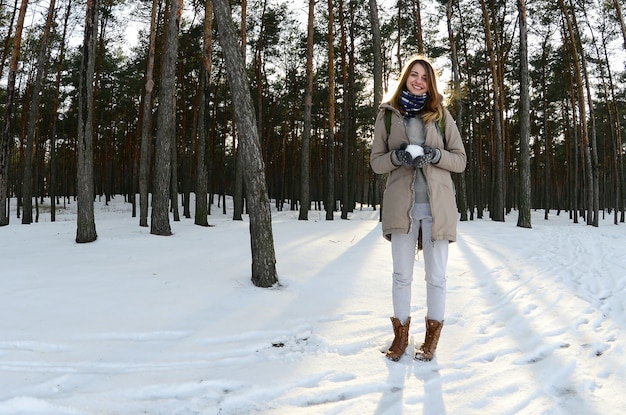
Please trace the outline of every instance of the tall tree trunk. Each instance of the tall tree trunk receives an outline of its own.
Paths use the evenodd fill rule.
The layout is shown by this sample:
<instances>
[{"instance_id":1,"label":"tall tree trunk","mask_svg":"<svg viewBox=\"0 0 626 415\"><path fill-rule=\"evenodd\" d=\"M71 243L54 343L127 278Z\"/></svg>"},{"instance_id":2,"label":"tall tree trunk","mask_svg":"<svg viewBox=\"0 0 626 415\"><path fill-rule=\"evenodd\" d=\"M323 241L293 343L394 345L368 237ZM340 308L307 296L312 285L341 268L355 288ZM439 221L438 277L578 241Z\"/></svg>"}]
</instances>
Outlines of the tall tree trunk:
<instances>
[{"instance_id":1,"label":"tall tree trunk","mask_svg":"<svg viewBox=\"0 0 626 415\"><path fill-rule=\"evenodd\" d=\"M240 140L237 135L237 128L233 127L233 158L235 165L235 185L233 197L233 220L241 221L244 207L244 185L243 174L244 176L243 164L239 155L239 147L238 143ZM244 68L246 67L247 41L247 0L242 0L241 9L241 52Z\"/></svg>"},{"instance_id":2,"label":"tall tree trunk","mask_svg":"<svg viewBox=\"0 0 626 415\"><path fill-rule=\"evenodd\" d=\"M624 198L622 197L624 185L622 162L622 143L620 123L620 114L617 103L618 101L615 90L615 86L609 62L606 39L603 35L602 42L604 59L607 64L609 87L611 100L609 116L613 138L612 142L613 160L615 175L614 185L615 199L615 216L614 223L618 225L618 221L623 222L625 213L624 208ZM618 212L621 212L619 220L618 219Z\"/></svg>"},{"instance_id":3,"label":"tall tree trunk","mask_svg":"<svg viewBox=\"0 0 626 415\"><path fill-rule=\"evenodd\" d=\"M172 141L170 149L171 161L170 186L170 209L172 212L173 220L177 222L180 220L178 197L179 193L178 164L178 152L176 130L174 126L174 133L171 137ZM180 131L185 131L183 125Z\"/></svg>"},{"instance_id":4,"label":"tall tree trunk","mask_svg":"<svg viewBox=\"0 0 626 415\"><path fill-rule=\"evenodd\" d=\"M587 164L591 169L591 196L591 209L587 224L597 227L599 224L599 199L600 195L599 184L599 176L598 153L596 134L596 121L593 98L591 91L591 83L587 66L586 53L582 52L580 56L582 67L582 74L584 79L587 99L587 104L589 108L590 131L589 146L589 160ZM572 19L576 36L578 42L579 50L585 51L579 29L576 16L575 9L570 0L570 5L572 12ZM590 25L591 41L595 47L596 45L595 35ZM583 12L588 22L586 10L583 7Z\"/></svg>"},{"instance_id":5,"label":"tall tree trunk","mask_svg":"<svg viewBox=\"0 0 626 415\"><path fill-rule=\"evenodd\" d=\"M62 36L60 40L60 50L57 65L57 69L54 92L55 90L51 113L52 114L50 148L50 176L49 191L51 207L51 222L55 222L56 218L56 205L57 185L56 162L57 156L56 149L57 113L59 105L60 90L60 86L64 60L68 25L72 2L68 0L64 19Z\"/></svg>"},{"instance_id":6,"label":"tall tree trunk","mask_svg":"<svg viewBox=\"0 0 626 415\"><path fill-rule=\"evenodd\" d=\"M421 4L420 0L411 0L413 17L415 22L415 36L417 43L417 53L421 55L425 54L423 35L421 20Z\"/></svg>"},{"instance_id":7,"label":"tall tree trunk","mask_svg":"<svg viewBox=\"0 0 626 415\"><path fill-rule=\"evenodd\" d=\"M383 72L382 68L383 64L380 24L378 14L378 8L376 0L369 0L370 19L372 38L373 60L374 101L372 118L375 120L378 110L383 98Z\"/></svg>"},{"instance_id":8,"label":"tall tree trunk","mask_svg":"<svg viewBox=\"0 0 626 415\"><path fill-rule=\"evenodd\" d=\"M16 17L22 12L20 7L20 13L18 13L18 8L19 0L15 0L13 10L11 14L11 20L8 26L7 32L2 53L0 57L0 78L2 78L6 60L11 44L11 40L13 39L12 34L13 24ZM23 20L20 26L19 21L19 16L18 19L18 25L15 30L20 29L20 34L16 33L16 38L18 35L21 40L21 31L23 27ZM25 4L23 0L22 1L22 7Z\"/></svg>"},{"instance_id":9,"label":"tall tree trunk","mask_svg":"<svg viewBox=\"0 0 626 415\"><path fill-rule=\"evenodd\" d=\"M375 120L381 103L383 98L383 64L381 38L380 24L378 16L378 8L376 0L369 0L370 20L372 37L373 59L374 96L374 103L373 107L372 120ZM373 195L372 202L375 210L377 202L381 202L381 208L379 214L379 220L382 220L382 200L379 196L382 192L383 182L382 175L374 174L373 178L372 191Z\"/></svg>"},{"instance_id":10,"label":"tall tree trunk","mask_svg":"<svg viewBox=\"0 0 626 415\"><path fill-rule=\"evenodd\" d=\"M341 163L340 174L341 172L341 219L348 219L348 212L351 208L350 203L350 184L349 175L351 162L350 157L351 149L349 140L353 123L351 110L352 102L351 104L352 86L350 83L348 72L348 63L349 55L347 51L347 37L345 19L344 0L339 0L339 8L338 13L340 32L341 75L343 95L343 121L342 134Z\"/></svg>"},{"instance_id":11,"label":"tall tree trunk","mask_svg":"<svg viewBox=\"0 0 626 415\"><path fill-rule=\"evenodd\" d=\"M566 131L571 128L571 133L566 135L566 145L569 145L569 151L565 152L572 158L566 161L568 166L572 166L568 170L568 174L569 178L568 185L570 192L568 207L574 223L578 223L579 197L579 190L580 184L579 175L580 171L579 140L579 124L577 112L577 103L575 81L572 67L574 66L570 43L566 42L565 49L567 50L567 54L569 69L567 76L568 80L569 103L571 110L571 122L566 118Z\"/></svg>"},{"instance_id":12,"label":"tall tree trunk","mask_svg":"<svg viewBox=\"0 0 626 415\"><path fill-rule=\"evenodd\" d=\"M578 107L580 112L581 141L585 163L585 183L586 193L585 195L587 215L587 225L593 224L592 218L594 194L594 190L592 166L589 141L589 134L587 124L587 118L585 101L583 88L584 86L581 73L580 56L577 45L576 36L572 19L563 0L558 0L566 25L572 60L574 67L574 74L577 86Z\"/></svg>"},{"instance_id":13,"label":"tall tree trunk","mask_svg":"<svg viewBox=\"0 0 626 415\"><path fill-rule=\"evenodd\" d=\"M213 9L213 5L212 0L207 0L205 4L205 11L203 31L203 43L202 54L203 62L201 74L199 126L198 133L197 158L195 210L195 225L208 226L208 204L207 200L208 188L208 176L206 164L206 153L209 130L208 120L210 112L210 103L209 98L211 81L212 65L212 51Z\"/></svg>"},{"instance_id":14,"label":"tall tree trunk","mask_svg":"<svg viewBox=\"0 0 626 415\"><path fill-rule=\"evenodd\" d=\"M254 58L254 68L256 80L256 99L257 121L258 134L261 139L263 136L263 84L264 86L263 77L264 67L263 52L265 41L265 36L266 24L265 26L266 16L267 0L263 0L262 4L262 8L259 25L259 37L255 45Z\"/></svg>"},{"instance_id":15,"label":"tall tree trunk","mask_svg":"<svg viewBox=\"0 0 626 415\"><path fill-rule=\"evenodd\" d=\"M519 196L519 211L517 225L518 227L531 228L531 194L530 149L529 145L530 133L530 109L528 59L527 34L527 17L526 0L517 0L517 4L519 15L519 20L520 42L519 48L520 56L520 143L519 166L520 183Z\"/></svg>"},{"instance_id":16,"label":"tall tree trunk","mask_svg":"<svg viewBox=\"0 0 626 415\"><path fill-rule=\"evenodd\" d=\"M148 206L150 175L152 132L152 96L154 85L154 71L156 40L157 24L157 12L159 5L159 0L153 0L152 5L150 27L150 40L147 61L145 89L143 100L140 151L139 180L140 212L140 221L139 225L143 227L148 227Z\"/></svg>"},{"instance_id":17,"label":"tall tree trunk","mask_svg":"<svg viewBox=\"0 0 626 415\"><path fill-rule=\"evenodd\" d=\"M35 161L34 146L37 122L39 117L39 106L41 99L41 92L47 52L51 27L55 13L55 0L51 0L49 5L48 12L39 50L35 80L33 85L29 113L26 137L25 159L23 177L23 186L22 190L23 206L22 224L28 224L32 223L32 190L33 186L32 173Z\"/></svg>"},{"instance_id":18,"label":"tall tree trunk","mask_svg":"<svg viewBox=\"0 0 626 415\"><path fill-rule=\"evenodd\" d=\"M94 122L94 72L96 56L96 46L98 26L98 18L99 0L87 0L85 26L80 73L77 145L77 226L76 243L94 242L97 237L94 213L94 196L93 138Z\"/></svg>"},{"instance_id":19,"label":"tall tree trunk","mask_svg":"<svg viewBox=\"0 0 626 415\"><path fill-rule=\"evenodd\" d=\"M304 113L304 128L302 137L301 154L300 200L299 220L308 220L308 213L310 209L311 200L310 193L310 149L311 131L313 80L313 57L314 35L314 12L315 0L309 0L307 35L306 81Z\"/></svg>"},{"instance_id":20,"label":"tall tree trunk","mask_svg":"<svg viewBox=\"0 0 626 415\"><path fill-rule=\"evenodd\" d=\"M222 48L235 111L235 117L241 139L241 154L246 167L245 172L247 200L250 219L250 225L252 260L252 281L254 285L261 287L271 287L278 283L271 219L270 204L266 184L264 166L256 122L254 108L241 52L238 44L230 8L227 0L214 0L214 11L219 31L219 37Z\"/></svg>"},{"instance_id":21,"label":"tall tree trunk","mask_svg":"<svg viewBox=\"0 0 626 415\"><path fill-rule=\"evenodd\" d=\"M446 15L447 19L448 38L450 46L450 53L453 87L453 96L452 102L454 110L454 117L461 130L463 123L463 105L461 99L461 86L459 62L455 38L452 22L453 14L453 0L446 0ZM460 213L460 221L468 221L468 211L467 190L466 177L465 172L457 175L459 183L457 195L457 202Z\"/></svg>"},{"instance_id":22,"label":"tall tree trunk","mask_svg":"<svg viewBox=\"0 0 626 415\"><path fill-rule=\"evenodd\" d=\"M626 24L623 16L621 7L620 2L619 0L613 0L613 5L615 9L616 13L617 21L619 22L623 38L623 46L625 50L626 48Z\"/></svg>"},{"instance_id":23,"label":"tall tree trunk","mask_svg":"<svg viewBox=\"0 0 626 415\"><path fill-rule=\"evenodd\" d=\"M492 220L497 221L504 221L504 144L503 140L504 136L502 122L502 117L503 109L501 106L502 101L501 96L502 92L500 87L501 83L500 79L501 75L497 63L491 35L491 25L488 10L484 0L481 0L485 32L485 36L487 51L489 56L493 87L493 105L495 129L495 161L494 193L492 197L492 206L490 206Z\"/></svg>"},{"instance_id":24,"label":"tall tree trunk","mask_svg":"<svg viewBox=\"0 0 626 415\"><path fill-rule=\"evenodd\" d=\"M551 194L549 185L551 181L551 165L552 137L549 128L549 118L548 113L549 109L548 90L547 80L548 74L548 63L547 61L549 49L548 48L549 36L546 34L542 47L541 72L541 94L543 115L543 119L542 123L543 127L543 133L545 145L544 154L544 179L545 183L544 190L544 202L545 206L544 219L548 220L549 214L551 207ZM541 165L537 162L537 166ZM537 156L537 161L540 159Z\"/></svg>"},{"instance_id":25,"label":"tall tree trunk","mask_svg":"<svg viewBox=\"0 0 626 415\"><path fill-rule=\"evenodd\" d=\"M328 0L328 31L327 35L328 43L329 99L329 106L327 142L327 183L325 208L326 212L326 220L333 220L335 207L335 188L334 184L335 166L334 159L335 137L335 70L334 47L334 25L333 0Z\"/></svg>"},{"instance_id":26,"label":"tall tree trunk","mask_svg":"<svg viewBox=\"0 0 626 415\"><path fill-rule=\"evenodd\" d=\"M172 145L176 132L175 124L176 120L176 62L178 47L178 39L182 7L182 0L170 0L166 30L165 50L162 59L161 77L159 91L158 127L156 139L155 166L151 222L151 234L167 236L171 235L168 204L170 197L170 187L172 163Z\"/></svg>"},{"instance_id":27,"label":"tall tree trunk","mask_svg":"<svg viewBox=\"0 0 626 415\"><path fill-rule=\"evenodd\" d=\"M25 16L28 4L28 0L22 0L20 10L16 27L11 60L9 68L6 91L6 96L2 134L0 148L0 226L4 226L9 224L8 193L8 170L10 159L10 149L12 140L11 119L13 115L13 109L15 94L15 87L18 61L20 52L21 40Z\"/></svg>"}]
</instances>

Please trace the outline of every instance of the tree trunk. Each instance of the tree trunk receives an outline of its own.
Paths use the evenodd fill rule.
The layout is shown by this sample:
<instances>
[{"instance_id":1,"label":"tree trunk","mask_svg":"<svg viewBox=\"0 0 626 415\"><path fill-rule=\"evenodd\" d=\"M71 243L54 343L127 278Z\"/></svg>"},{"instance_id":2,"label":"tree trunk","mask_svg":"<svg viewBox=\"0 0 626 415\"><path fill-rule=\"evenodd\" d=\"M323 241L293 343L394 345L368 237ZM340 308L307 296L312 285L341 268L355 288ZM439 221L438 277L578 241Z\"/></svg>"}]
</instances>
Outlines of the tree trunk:
<instances>
[{"instance_id":1,"label":"tree trunk","mask_svg":"<svg viewBox=\"0 0 626 415\"><path fill-rule=\"evenodd\" d=\"M155 170L153 193L151 224L151 234L167 236L171 235L168 204L170 197L170 186L172 163L172 146L176 132L175 126L176 118L176 62L178 46L178 39L182 7L182 0L170 0L166 30L165 50L162 59L162 65L159 95L158 122L159 126L156 137Z\"/></svg>"},{"instance_id":2,"label":"tree trunk","mask_svg":"<svg viewBox=\"0 0 626 415\"><path fill-rule=\"evenodd\" d=\"M93 154L94 106L94 70L95 66L99 0L87 0L85 26L80 73L77 145L77 226L76 243L94 242L97 238L94 213L94 177Z\"/></svg>"},{"instance_id":3,"label":"tree trunk","mask_svg":"<svg viewBox=\"0 0 626 415\"><path fill-rule=\"evenodd\" d=\"M415 35L417 42L417 53L421 55L425 54L423 35L421 20L421 4L420 0L411 0L412 6L413 17L415 21Z\"/></svg>"},{"instance_id":4,"label":"tree trunk","mask_svg":"<svg viewBox=\"0 0 626 415\"><path fill-rule=\"evenodd\" d=\"M619 121L620 117L620 113L618 107L618 100L616 95L612 72L610 68L606 40L604 35L602 40L604 60L607 64L611 102L609 116L613 138L612 142L613 160L615 175L614 183L615 201L615 216L614 223L618 224L619 221L624 222L624 198L622 197L624 185L622 163L622 145L621 130ZM618 212L621 212L619 220L618 217Z\"/></svg>"},{"instance_id":5,"label":"tree trunk","mask_svg":"<svg viewBox=\"0 0 626 415\"><path fill-rule=\"evenodd\" d=\"M11 119L13 115L13 109L15 94L15 88L17 68L20 51L22 33L28 0L22 0L16 28L13 46L12 56L9 68L7 83L3 125L0 149L0 226L4 226L9 224L8 193L8 170L10 159L10 151L12 134L11 127Z\"/></svg>"},{"instance_id":6,"label":"tree trunk","mask_svg":"<svg viewBox=\"0 0 626 415\"><path fill-rule=\"evenodd\" d=\"M60 87L64 61L67 31L72 2L68 0L63 26L63 32L60 41L60 50L57 65L57 71L54 91L55 91L51 114L52 114L50 146L50 175L49 192L51 207L51 222L55 222L56 218L56 205L57 185L56 162L57 156L56 149L57 113L59 105Z\"/></svg>"},{"instance_id":7,"label":"tree trunk","mask_svg":"<svg viewBox=\"0 0 626 415\"><path fill-rule=\"evenodd\" d=\"M530 151L529 143L530 135L530 109L528 59L527 36L527 17L526 0L517 0L517 5L519 13L519 19L520 41L519 49L520 53L520 143L519 166L520 183L519 196L519 212L517 226L525 228L531 228L531 206Z\"/></svg>"},{"instance_id":8,"label":"tree trunk","mask_svg":"<svg viewBox=\"0 0 626 415\"><path fill-rule=\"evenodd\" d=\"M299 220L307 220L311 202L310 191L310 151L312 107L313 83L313 57L314 35L314 12L315 0L309 0L307 37L306 74L305 100L304 113L304 126L302 138L301 153L300 201Z\"/></svg>"},{"instance_id":9,"label":"tree trunk","mask_svg":"<svg viewBox=\"0 0 626 415\"><path fill-rule=\"evenodd\" d=\"M148 206L150 174L152 133L152 96L154 85L154 70L157 24L157 12L159 5L159 0L153 0L151 13L150 32L150 40L147 61L145 89L143 100L140 151L139 182L140 208L140 226L144 227L148 227Z\"/></svg>"},{"instance_id":10,"label":"tree trunk","mask_svg":"<svg viewBox=\"0 0 626 415\"><path fill-rule=\"evenodd\" d=\"M328 45L329 93L329 106L327 142L327 185L325 209L326 211L326 220L333 220L335 207L334 182L335 167L334 164L335 130L334 126L335 122L335 70L334 47L334 23L333 0L328 0L328 31L327 35Z\"/></svg>"},{"instance_id":11,"label":"tree trunk","mask_svg":"<svg viewBox=\"0 0 626 415\"><path fill-rule=\"evenodd\" d=\"M242 161L239 157L238 144L239 140L237 134L237 128L233 127L233 159L235 166L235 186L233 194L233 220L241 221L243 212L244 200L244 183L243 176L244 174ZM242 0L241 9L241 53L244 69L246 66L247 38L247 0Z\"/></svg>"},{"instance_id":12,"label":"tree trunk","mask_svg":"<svg viewBox=\"0 0 626 415\"><path fill-rule=\"evenodd\" d=\"M578 26L574 5L569 4L572 10L572 19L578 45L581 51L580 58L582 66L582 74L584 79L587 98L587 104L589 108L589 115L590 125L589 132L590 136L589 141L589 148L587 152L589 159L587 163L588 168L590 168L591 182L590 202L588 202L591 208L590 213L588 216L587 224L597 227L599 224L599 180L598 149L596 135L596 121L593 98L592 96L589 75L586 62L586 54ZM590 26L591 40L595 47L595 36Z\"/></svg>"},{"instance_id":13,"label":"tree trunk","mask_svg":"<svg viewBox=\"0 0 626 415\"><path fill-rule=\"evenodd\" d=\"M503 109L501 106L501 90L500 73L496 59L495 53L491 36L491 24L487 8L484 0L481 0L485 32L485 40L489 57L493 86L493 115L495 126L495 162L494 193L492 197L491 216L492 220L497 221L504 221L504 151L502 117Z\"/></svg>"},{"instance_id":14,"label":"tree trunk","mask_svg":"<svg viewBox=\"0 0 626 415\"><path fill-rule=\"evenodd\" d=\"M383 65L381 39L380 23L378 16L378 8L376 0L369 0L370 18L372 37L373 58L374 98L374 103L373 107L372 120L375 120L381 103L383 98ZM376 205L380 199L381 207L379 214L382 214L382 198L377 197L380 193L377 189L382 188L382 175L373 174L372 194L373 192L372 203L376 210ZM378 220L382 220L381 216Z\"/></svg>"},{"instance_id":15,"label":"tree trunk","mask_svg":"<svg viewBox=\"0 0 626 415\"><path fill-rule=\"evenodd\" d=\"M345 12L343 6L344 0L339 0L339 14L338 12L341 39L340 37L341 74L343 97L343 118L342 137L341 160L341 166L340 170L341 176L341 219L348 219L348 213L351 208L350 203L350 167L351 163L350 156L351 151L350 140L350 136L353 122L352 117L352 86L350 83L348 72L348 59L352 59L347 51L347 37L345 19Z\"/></svg>"},{"instance_id":16,"label":"tree trunk","mask_svg":"<svg viewBox=\"0 0 626 415\"><path fill-rule=\"evenodd\" d=\"M5 64L6 60L11 44L11 40L13 40L12 32L13 26L16 16L22 12L20 7L20 13L18 13L18 8L19 0L15 0L14 6L11 15L11 20L8 26L2 54L0 57L0 80L4 73ZM19 16L18 18L18 26L15 28L20 30L20 32L15 34L15 36L21 38L21 31L23 27L23 18L21 23L19 23ZM22 6L26 6L27 2L22 1Z\"/></svg>"},{"instance_id":17,"label":"tree trunk","mask_svg":"<svg viewBox=\"0 0 626 415\"><path fill-rule=\"evenodd\" d=\"M212 0L207 0L205 4L205 9L202 53L203 63L201 74L199 126L198 133L197 157L195 214L195 224L201 226L208 226L208 204L207 200L208 186L208 176L205 157L206 153L209 129L208 120L210 112L209 104L209 100L212 66L212 47L213 7Z\"/></svg>"},{"instance_id":18,"label":"tree trunk","mask_svg":"<svg viewBox=\"0 0 626 415\"><path fill-rule=\"evenodd\" d=\"M461 87L459 61L458 56L454 32L452 24L453 10L453 4L452 0L447 0L446 5L446 14L447 20L448 38L450 46L450 52L453 87L453 93L452 102L454 109L454 116L460 130L462 130L463 120L463 105L461 99ZM468 221L468 211L467 190L466 177L465 172L457 175L459 183L457 195L457 202L460 213L460 221Z\"/></svg>"},{"instance_id":19,"label":"tree trunk","mask_svg":"<svg viewBox=\"0 0 626 415\"><path fill-rule=\"evenodd\" d=\"M581 71L580 60L572 20L565 5L564 0L558 0L566 25L571 54L574 66L574 72L577 88L578 107L580 112L581 141L585 163L585 181L586 193L585 195L587 215L587 224L592 225L592 215L594 194L592 168L589 140L589 135L587 125L587 116L583 89L584 85L581 76Z\"/></svg>"},{"instance_id":20,"label":"tree trunk","mask_svg":"<svg viewBox=\"0 0 626 415\"><path fill-rule=\"evenodd\" d=\"M623 46L625 50L626 48L626 25L623 16L621 8L620 1L618 0L613 0L613 4L615 8L617 20L619 22L623 38Z\"/></svg>"},{"instance_id":21,"label":"tree trunk","mask_svg":"<svg viewBox=\"0 0 626 415\"><path fill-rule=\"evenodd\" d=\"M45 25L38 56L35 79L32 90L27 129L26 138L25 159L23 177L22 200L23 207L22 224L28 224L32 223L32 194L33 184L32 173L35 161L34 146L37 122L39 117L39 106L41 99L41 92L50 32L55 12L55 0L51 0L49 6Z\"/></svg>"},{"instance_id":22,"label":"tree trunk","mask_svg":"<svg viewBox=\"0 0 626 415\"><path fill-rule=\"evenodd\" d=\"M254 285L261 287L272 287L278 283L271 219L271 215L269 199L267 192L264 167L253 104L242 56L236 37L231 11L227 0L214 0L214 11L219 31L220 42L222 46L228 79L230 86L236 121L241 138L240 153L246 167L245 172L247 200L250 219L250 225L252 260L252 281Z\"/></svg>"},{"instance_id":23,"label":"tree trunk","mask_svg":"<svg viewBox=\"0 0 626 415\"><path fill-rule=\"evenodd\" d=\"M552 199L549 189L549 185L551 181L551 162L552 140L549 127L549 118L548 113L549 109L548 90L547 80L548 74L548 66L547 61L549 37L547 35L542 46L541 74L541 95L543 115L543 119L542 123L543 127L543 132L545 144L544 155L544 179L545 183L544 190L544 205L545 210L543 219L548 220ZM539 160L538 153L537 155L537 160ZM540 162L536 164L539 166Z\"/></svg>"},{"instance_id":24,"label":"tree trunk","mask_svg":"<svg viewBox=\"0 0 626 415\"><path fill-rule=\"evenodd\" d=\"M179 190L178 185L179 181L178 176L178 152L176 132L176 128L174 126L174 134L172 134L171 139L172 140L170 150L171 159L170 188L170 209L172 213L173 219L176 222L180 221L179 206L178 200ZM180 129L184 132L184 127Z\"/></svg>"}]
</instances>

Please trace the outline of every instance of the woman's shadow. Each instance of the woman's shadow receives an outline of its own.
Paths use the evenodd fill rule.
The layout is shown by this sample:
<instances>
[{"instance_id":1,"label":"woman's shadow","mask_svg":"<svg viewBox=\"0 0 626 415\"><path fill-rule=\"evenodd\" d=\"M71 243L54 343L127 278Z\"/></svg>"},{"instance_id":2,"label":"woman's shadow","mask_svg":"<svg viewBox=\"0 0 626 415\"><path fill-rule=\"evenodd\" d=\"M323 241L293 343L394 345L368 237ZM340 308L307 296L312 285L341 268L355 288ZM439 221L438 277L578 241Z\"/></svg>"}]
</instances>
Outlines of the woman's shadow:
<instances>
[{"instance_id":1,"label":"woman's shadow","mask_svg":"<svg viewBox=\"0 0 626 415\"><path fill-rule=\"evenodd\" d=\"M432 361L428 362L415 361L413 368L415 377L422 381L424 388L424 396L423 415L446 415L446 410L442 390L442 381L435 355Z\"/></svg>"},{"instance_id":2,"label":"woman's shadow","mask_svg":"<svg viewBox=\"0 0 626 415\"><path fill-rule=\"evenodd\" d=\"M442 387L442 380L436 358L429 362L424 362L416 360L411 360L410 356L404 355L399 363L390 361L387 363L389 374L386 382L388 387L384 390L374 415L398 415L403 413L404 393L406 380L413 374L416 378L422 382L424 390L423 399L419 399L423 402L423 415L445 415L447 414L443 398ZM414 346L410 343L409 347Z\"/></svg>"},{"instance_id":3,"label":"woman's shadow","mask_svg":"<svg viewBox=\"0 0 626 415\"><path fill-rule=\"evenodd\" d=\"M387 365L389 372L386 384L387 386L383 392L378 405L373 415L381 415L402 414L403 399L403 395L405 388L405 383L410 374L412 368L410 360L407 364L408 356L403 356L400 362L387 361Z\"/></svg>"}]
</instances>

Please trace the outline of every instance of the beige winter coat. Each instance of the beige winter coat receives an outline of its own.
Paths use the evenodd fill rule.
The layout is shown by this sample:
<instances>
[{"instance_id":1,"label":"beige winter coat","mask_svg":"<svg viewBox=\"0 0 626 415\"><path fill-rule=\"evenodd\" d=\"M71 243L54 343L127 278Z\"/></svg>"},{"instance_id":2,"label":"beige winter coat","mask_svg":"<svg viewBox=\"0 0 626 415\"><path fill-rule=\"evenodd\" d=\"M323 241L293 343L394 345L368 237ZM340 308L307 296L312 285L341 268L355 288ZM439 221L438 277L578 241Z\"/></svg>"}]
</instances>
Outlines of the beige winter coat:
<instances>
[{"instance_id":1,"label":"beige winter coat","mask_svg":"<svg viewBox=\"0 0 626 415\"><path fill-rule=\"evenodd\" d=\"M375 125L375 134L370 157L370 164L374 172L378 174L389 173L383 198L382 221L383 236L390 241L392 233L409 233L411 229L410 212L414 203L413 186L415 171L414 166L395 166L392 161L392 152L397 149L404 143L410 144L405 129L404 117L390 103L382 103ZM432 229L433 239L455 241L458 215L454 186L450 172L462 173L466 166L466 155L460 134L454 120L448 110L444 108L446 145L445 146L436 121L425 123L425 145L441 149L441 160L436 164L429 164L422 169L427 181L433 222ZM385 109L392 109L390 134L388 138L385 123Z\"/></svg>"}]
</instances>

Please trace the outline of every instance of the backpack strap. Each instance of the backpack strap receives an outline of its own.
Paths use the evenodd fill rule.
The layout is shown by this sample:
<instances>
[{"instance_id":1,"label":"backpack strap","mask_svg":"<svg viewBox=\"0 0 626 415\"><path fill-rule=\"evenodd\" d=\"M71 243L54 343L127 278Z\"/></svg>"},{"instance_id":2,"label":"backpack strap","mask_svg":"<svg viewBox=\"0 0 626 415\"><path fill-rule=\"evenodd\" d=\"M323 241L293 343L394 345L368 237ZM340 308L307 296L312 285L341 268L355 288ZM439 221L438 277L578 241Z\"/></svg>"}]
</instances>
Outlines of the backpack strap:
<instances>
[{"instance_id":1,"label":"backpack strap","mask_svg":"<svg viewBox=\"0 0 626 415\"><path fill-rule=\"evenodd\" d=\"M387 135L387 139L389 138L391 126L391 122L392 114L391 110L387 108L386 110L385 108L385 124Z\"/></svg>"},{"instance_id":2,"label":"backpack strap","mask_svg":"<svg viewBox=\"0 0 626 415\"><path fill-rule=\"evenodd\" d=\"M444 145L444 149L446 148L447 144L445 134L445 111L442 116L438 123L439 130L442 136L443 141Z\"/></svg>"}]
</instances>

